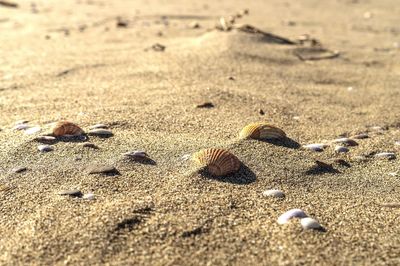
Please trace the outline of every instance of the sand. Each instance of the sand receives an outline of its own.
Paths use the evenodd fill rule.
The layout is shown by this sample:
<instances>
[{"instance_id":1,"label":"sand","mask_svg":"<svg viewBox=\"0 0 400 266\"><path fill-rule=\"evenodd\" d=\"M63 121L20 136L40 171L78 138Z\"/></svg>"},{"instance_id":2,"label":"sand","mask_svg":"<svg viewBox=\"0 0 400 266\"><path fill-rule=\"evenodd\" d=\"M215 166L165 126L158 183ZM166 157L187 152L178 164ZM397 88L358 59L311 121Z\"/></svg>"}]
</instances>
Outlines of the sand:
<instances>
[{"instance_id":1,"label":"sand","mask_svg":"<svg viewBox=\"0 0 400 266\"><path fill-rule=\"evenodd\" d=\"M400 261L400 225L399 220L400 186L399 171L399 160L374 159L372 155L378 152L393 152L398 156L400 147L394 143L400 139L400 61L398 16L400 9L395 0L373 1L197 1L34 1L18 1L18 8L0 6L0 213L0 264L139 265L398 265ZM90 126L99 123L107 124L114 135L108 138L90 137L89 141L100 149L82 147L79 140L58 140L52 152L40 153L33 138L48 131L50 123L62 119L73 121L87 131ZM197 174L195 164L181 157L209 147L229 149L245 164L239 173L223 178L211 178ZM340 51L339 56L321 60L300 60L306 56L321 56L322 52L304 45L278 44L267 35L244 32L235 28L227 32L214 29L220 17L234 15L246 8L250 13L237 19L235 25L246 24L293 41L305 33L331 52ZM282 143L238 139L238 133L247 123L264 121L283 129L292 141ZM345 154L335 154L333 145L320 152L307 151L298 146L355 134L367 131L371 138L361 140ZM278 216L291 208L300 208L326 228L326 232L303 230L298 220L282 226L277 223ZM336 158L345 159L352 166L346 167L333 164L335 171L314 171L315 160L329 162ZM147 164L126 160L122 154L133 150L145 150L154 162ZM42 127L42 132L30 135L12 129L15 122L22 119L29 120L29 125ZM89 174L87 170L92 164L113 165L120 173L112 175ZM95 194L94 200L61 196L58 192L73 189ZM268 189L280 189L286 193L285 199L264 198L262 192ZM162 52L151 48L155 43L166 47ZM27 171L12 173L14 167L26 167ZM210 101L215 107L195 108ZM371 155L364 161L356 160L359 155ZM196 21L200 28L191 27Z\"/></svg>"}]
</instances>

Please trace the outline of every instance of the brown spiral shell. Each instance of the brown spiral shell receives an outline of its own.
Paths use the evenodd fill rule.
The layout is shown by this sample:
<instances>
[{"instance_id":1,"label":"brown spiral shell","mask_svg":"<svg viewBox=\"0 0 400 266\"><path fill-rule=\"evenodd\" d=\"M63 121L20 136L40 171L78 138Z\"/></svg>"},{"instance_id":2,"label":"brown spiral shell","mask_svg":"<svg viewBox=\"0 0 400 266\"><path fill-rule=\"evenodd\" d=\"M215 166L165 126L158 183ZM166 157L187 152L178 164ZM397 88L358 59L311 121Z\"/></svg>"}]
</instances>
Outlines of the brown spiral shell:
<instances>
[{"instance_id":1,"label":"brown spiral shell","mask_svg":"<svg viewBox=\"0 0 400 266\"><path fill-rule=\"evenodd\" d=\"M274 126L264 123L251 123L243 128L239 134L240 139L250 139L248 138L255 139L281 139L286 138L286 133L282 130Z\"/></svg>"},{"instance_id":2,"label":"brown spiral shell","mask_svg":"<svg viewBox=\"0 0 400 266\"><path fill-rule=\"evenodd\" d=\"M84 132L79 126L71 122L65 121L60 121L54 126L53 131L53 135L56 136L73 135L75 136L83 134Z\"/></svg>"},{"instance_id":3,"label":"brown spiral shell","mask_svg":"<svg viewBox=\"0 0 400 266\"><path fill-rule=\"evenodd\" d=\"M214 176L223 176L237 172L240 168L241 164L240 160L233 154L226 150L214 148L208 148L210 149L205 149L195 153L192 158L196 162L200 165L206 168L209 173Z\"/></svg>"}]
</instances>

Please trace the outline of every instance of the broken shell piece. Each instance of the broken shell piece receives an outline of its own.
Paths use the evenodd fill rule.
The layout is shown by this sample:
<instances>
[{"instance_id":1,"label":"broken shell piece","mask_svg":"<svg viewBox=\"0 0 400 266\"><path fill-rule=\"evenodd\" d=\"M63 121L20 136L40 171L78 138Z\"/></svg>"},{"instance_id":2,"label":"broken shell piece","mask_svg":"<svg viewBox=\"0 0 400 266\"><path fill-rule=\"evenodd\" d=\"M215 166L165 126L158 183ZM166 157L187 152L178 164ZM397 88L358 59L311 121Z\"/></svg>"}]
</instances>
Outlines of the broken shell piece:
<instances>
[{"instance_id":1,"label":"broken shell piece","mask_svg":"<svg viewBox=\"0 0 400 266\"><path fill-rule=\"evenodd\" d=\"M277 221L280 224L286 224L290 219L295 218L303 218L307 217L306 213L303 210L299 209L292 209L284 213L280 216L279 217Z\"/></svg>"},{"instance_id":2,"label":"broken shell piece","mask_svg":"<svg viewBox=\"0 0 400 266\"><path fill-rule=\"evenodd\" d=\"M338 138L340 139L336 139L331 142L334 143L338 143L348 146L357 146L358 144L357 142L352 139L348 138Z\"/></svg>"},{"instance_id":3,"label":"broken shell piece","mask_svg":"<svg viewBox=\"0 0 400 266\"><path fill-rule=\"evenodd\" d=\"M349 151L350 150L346 147L342 146L336 146L335 148L335 152L340 153L345 153Z\"/></svg>"},{"instance_id":4,"label":"broken shell piece","mask_svg":"<svg viewBox=\"0 0 400 266\"><path fill-rule=\"evenodd\" d=\"M61 122L57 122L53 128L53 135L57 137L69 135L75 136L82 135L84 132L79 126L71 122L65 121L59 121Z\"/></svg>"},{"instance_id":5,"label":"broken shell piece","mask_svg":"<svg viewBox=\"0 0 400 266\"><path fill-rule=\"evenodd\" d=\"M285 197L285 193L283 191L275 189L270 189L272 190L267 190L262 193L263 196L266 197L270 197L281 198Z\"/></svg>"},{"instance_id":6,"label":"broken shell piece","mask_svg":"<svg viewBox=\"0 0 400 266\"><path fill-rule=\"evenodd\" d=\"M42 152L49 152L54 150L53 146L47 145L39 145L38 148L39 151Z\"/></svg>"},{"instance_id":7,"label":"broken shell piece","mask_svg":"<svg viewBox=\"0 0 400 266\"><path fill-rule=\"evenodd\" d=\"M211 175L219 177L219 176L223 176L237 172L240 169L241 163L237 157L228 151L221 149L211 148L209 149L205 149L195 153L192 158L197 163L203 167L208 171Z\"/></svg>"},{"instance_id":8,"label":"broken shell piece","mask_svg":"<svg viewBox=\"0 0 400 266\"><path fill-rule=\"evenodd\" d=\"M395 159L396 157L395 153L389 152L381 152L383 153L378 153L374 155L375 158L390 159Z\"/></svg>"},{"instance_id":9,"label":"broken shell piece","mask_svg":"<svg viewBox=\"0 0 400 266\"><path fill-rule=\"evenodd\" d=\"M314 151L320 152L324 150L324 149L329 146L326 144L321 143L317 143L315 144L311 144L303 145L303 148L308 149Z\"/></svg>"},{"instance_id":10,"label":"broken shell piece","mask_svg":"<svg viewBox=\"0 0 400 266\"><path fill-rule=\"evenodd\" d=\"M130 152L124 153L125 156L136 159L143 159L148 158L148 154L144 151L134 151Z\"/></svg>"},{"instance_id":11,"label":"broken shell piece","mask_svg":"<svg viewBox=\"0 0 400 266\"><path fill-rule=\"evenodd\" d=\"M13 130L25 130L31 127L27 124L19 124L15 126L14 125Z\"/></svg>"},{"instance_id":12,"label":"broken shell piece","mask_svg":"<svg viewBox=\"0 0 400 266\"><path fill-rule=\"evenodd\" d=\"M108 126L104 124L96 124L94 125L89 127L90 131L92 129L100 129L98 128L104 129L108 128Z\"/></svg>"},{"instance_id":13,"label":"broken shell piece","mask_svg":"<svg viewBox=\"0 0 400 266\"><path fill-rule=\"evenodd\" d=\"M98 136L109 137L107 136L112 136L113 134L110 130L99 128L95 129L93 129L88 132L88 135Z\"/></svg>"},{"instance_id":14,"label":"broken shell piece","mask_svg":"<svg viewBox=\"0 0 400 266\"><path fill-rule=\"evenodd\" d=\"M364 139L369 138L369 135L366 133L362 133L352 136L353 139Z\"/></svg>"},{"instance_id":15,"label":"broken shell piece","mask_svg":"<svg viewBox=\"0 0 400 266\"><path fill-rule=\"evenodd\" d=\"M25 130L25 134L28 134L29 135L37 133L41 131L41 127L37 126L33 127L30 128Z\"/></svg>"},{"instance_id":16,"label":"broken shell piece","mask_svg":"<svg viewBox=\"0 0 400 266\"><path fill-rule=\"evenodd\" d=\"M281 139L286 138L286 133L282 130L274 126L266 124L267 123L251 123L243 128L239 134L239 138L244 139Z\"/></svg>"},{"instance_id":17,"label":"broken shell piece","mask_svg":"<svg viewBox=\"0 0 400 266\"><path fill-rule=\"evenodd\" d=\"M92 193L87 193L89 194L85 194L81 197L84 199L87 200L94 200L95 199L95 195Z\"/></svg>"},{"instance_id":18,"label":"broken shell piece","mask_svg":"<svg viewBox=\"0 0 400 266\"><path fill-rule=\"evenodd\" d=\"M319 222L318 221L314 219L309 217L304 217L306 218L302 218L300 221L302 228L306 230L314 229L315 230L320 230L324 228L319 224Z\"/></svg>"}]
</instances>

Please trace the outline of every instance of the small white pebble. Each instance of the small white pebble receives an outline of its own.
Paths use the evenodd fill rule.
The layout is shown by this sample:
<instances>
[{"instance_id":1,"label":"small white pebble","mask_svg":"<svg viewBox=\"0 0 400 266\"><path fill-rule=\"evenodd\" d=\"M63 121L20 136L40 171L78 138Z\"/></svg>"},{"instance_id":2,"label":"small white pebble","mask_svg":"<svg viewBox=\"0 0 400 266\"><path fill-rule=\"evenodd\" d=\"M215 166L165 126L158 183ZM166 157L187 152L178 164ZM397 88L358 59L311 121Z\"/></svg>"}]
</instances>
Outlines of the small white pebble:
<instances>
[{"instance_id":1,"label":"small white pebble","mask_svg":"<svg viewBox=\"0 0 400 266\"><path fill-rule=\"evenodd\" d=\"M400 145L400 141L397 141L396 140L395 145Z\"/></svg>"},{"instance_id":2,"label":"small white pebble","mask_svg":"<svg viewBox=\"0 0 400 266\"><path fill-rule=\"evenodd\" d=\"M288 211L279 216L278 220L276 221L280 224L286 224L290 219L295 218L303 218L307 217L306 213L303 210L299 209L292 209Z\"/></svg>"},{"instance_id":3,"label":"small white pebble","mask_svg":"<svg viewBox=\"0 0 400 266\"><path fill-rule=\"evenodd\" d=\"M272 190L267 190L262 193L263 196L266 197L272 197L281 198L285 197L285 195L283 191L275 189L270 189Z\"/></svg>"},{"instance_id":4,"label":"small white pebble","mask_svg":"<svg viewBox=\"0 0 400 266\"><path fill-rule=\"evenodd\" d=\"M300 120L300 117L298 116L293 116L292 119L296 120Z\"/></svg>"},{"instance_id":5,"label":"small white pebble","mask_svg":"<svg viewBox=\"0 0 400 266\"><path fill-rule=\"evenodd\" d=\"M387 174L394 177L398 175L398 172L391 172L389 173Z\"/></svg>"},{"instance_id":6,"label":"small white pebble","mask_svg":"<svg viewBox=\"0 0 400 266\"><path fill-rule=\"evenodd\" d=\"M347 87L347 89L349 92L354 90L354 88L350 86L351 87Z\"/></svg>"},{"instance_id":7,"label":"small white pebble","mask_svg":"<svg viewBox=\"0 0 400 266\"><path fill-rule=\"evenodd\" d=\"M15 126L14 125L13 130L25 130L31 127L27 124L19 124Z\"/></svg>"},{"instance_id":8,"label":"small white pebble","mask_svg":"<svg viewBox=\"0 0 400 266\"><path fill-rule=\"evenodd\" d=\"M25 134L28 134L29 135L37 133L41 131L41 128L39 126L35 126L35 127L30 128L26 130L25 129Z\"/></svg>"},{"instance_id":9,"label":"small white pebble","mask_svg":"<svg viewBox=\"0 0 400 266\"><path fill-rule=\"evenodd\" d=\"M39 151L42 152L49 152L54 150L54 148L52 146L48 145L39 145L38 148Z\"/></svg>"},{"instance_id":10,"label":"small white pebble","mask_svg":"<svg viewBox=\"0 0 400 266\"><path fill-rule=\"evenodd\" d=\"M316 143L318 144L311 144L303 145L303 149L304 148L315 151L324 151L322 150L328 146L328 145L320 143Z\"/></svg>"},{"instance_id":11,"label":"small white pebble","mask_svg":"<svg viewBox=\"0 0 400 266\"><path fill-rule=\"evenodd\" d=\"M148 157L147 153L144 151L131 151L133 152L129 152L122 154L128 157L139 158L144 158Z\"/></svg>"},{"instance_id":12,"label":"small white pebble","mask_svg":"<svg viewBox=\"0 0 400 266\"><path fill-rule=\"evenodd\" d=\"M342 146L336 146L334 150L336 151L334 152L341 153L345 153L349 151L350 150L346 147Z\"/></svg>"},{"instance_id":13,"label":"small white pebble","mask_svg":"<svg viewBox=\"0 0 400 266\"><path fill-rule=\"evenodd\" d=\"M186 161L190 159L191 158L191 154L186 154L181 157L183 161Z\"/></svg>"},{"instance_id":14,"label":"small white pebble","mask_svg":"<svg viewBox=\"0 0 400 266\"><path fill-rule=\"evenodd\" d=\"M300 221L301 225L305 230L314 229L322 229L322 227L317 220L314 219L309 217L305 217L307 218L302 218Z\"/></svg>"},{"instance_id":15,"label":"small white pebble","mask_svg":"<svg viewBox=\"0 0 400 266\"><path fill-rule=\"evenodd\" d=\"M372 13L368 11L363 14L364 19L368 19L372 18Z\"/></svg>"},{"instance_id":16,"label":"small white pebble","mask_svg":"<svg viewBox=\"0 0 400 266\"><path fill-rule=\"evenodd\" d=\"M92 193L87 193L89 194L84 194L82 198L88 200L94 200L95 199L95 195Z\"/></svg>"},{"instance_id":17,"label":"small white pebble","mask_svg":"<svg viewBox=\"0 0 400 266\"><path fill-rule=\"evenodd\" d=\"M100 136L111 136L114 134L109 130L108 130L100 128L95 128L97 129L93 129L88 132L89 135Z\"/></svg>"},{"instance_id":18,"label":"small white pebble","mask_svg":"<svg viewBox=\"0 0 400 266\"><path fill-rule=\"evenodd\" d=\"M108 126L104 124L96 124L94 125L89 127L90 130L95 129L104 129L108 128Z\"/></svg>"},{"instance_id":19,"label":"small white pebble","mask_svg":"<svg viewBox=\"0 0 400 266\"><path fill-rule=\"evenodd\" d=\"M376 158L391 159L395 159L396 157L395 153L389 152L381 152L383 153L378 153L373 156Z\"/></svg>"}]
</instances>

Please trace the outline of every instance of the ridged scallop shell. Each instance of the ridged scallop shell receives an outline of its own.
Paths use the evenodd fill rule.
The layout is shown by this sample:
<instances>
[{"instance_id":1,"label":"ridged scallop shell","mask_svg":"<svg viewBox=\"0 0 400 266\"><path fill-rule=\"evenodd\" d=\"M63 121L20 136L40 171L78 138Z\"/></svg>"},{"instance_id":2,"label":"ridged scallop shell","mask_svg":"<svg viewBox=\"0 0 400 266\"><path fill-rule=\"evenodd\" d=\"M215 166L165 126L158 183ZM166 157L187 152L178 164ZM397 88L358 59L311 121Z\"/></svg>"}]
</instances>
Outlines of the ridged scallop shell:
<instances>
[{"instance_id":1,"label":"ridged scallop shell","mask_svg":"<svg viewBox=\"0 0 400 266\"><path fill-rule=\"evenodd\" d=\"M237 172L240 168L241 164L240 160L234 155L228 151L221 149L211 148L209 149L205 149L198 152L193 155L193 160L199 164L205 167L210 174L214 176L223 176Z\"/></svg>"},{"instance_id":2,"label":"ridged scallop shell","mask_svg":"<svg viewBox=\"0 0 400 266\"><path fill-rule=\"evenodd\" d=\"M65 121L60 121L54 126L53 131L53 135L56 136L72 135L75 136L82 135L84 132L79 126L71 122Z\"/></svg>"},{"instance_id":3,"label":"ridged scallop shell","mask_svg":"<svg viewBox=\"0 0 400 266\"><path fill-rule=\"evenodd\" d=\"M249 139L247 138L256 139L281 139L286 137L286 133L282 130L274 126L266 124L267 123L251 123L243 128L239 134L240 139Z\"/></svg>"}]
</instances>

